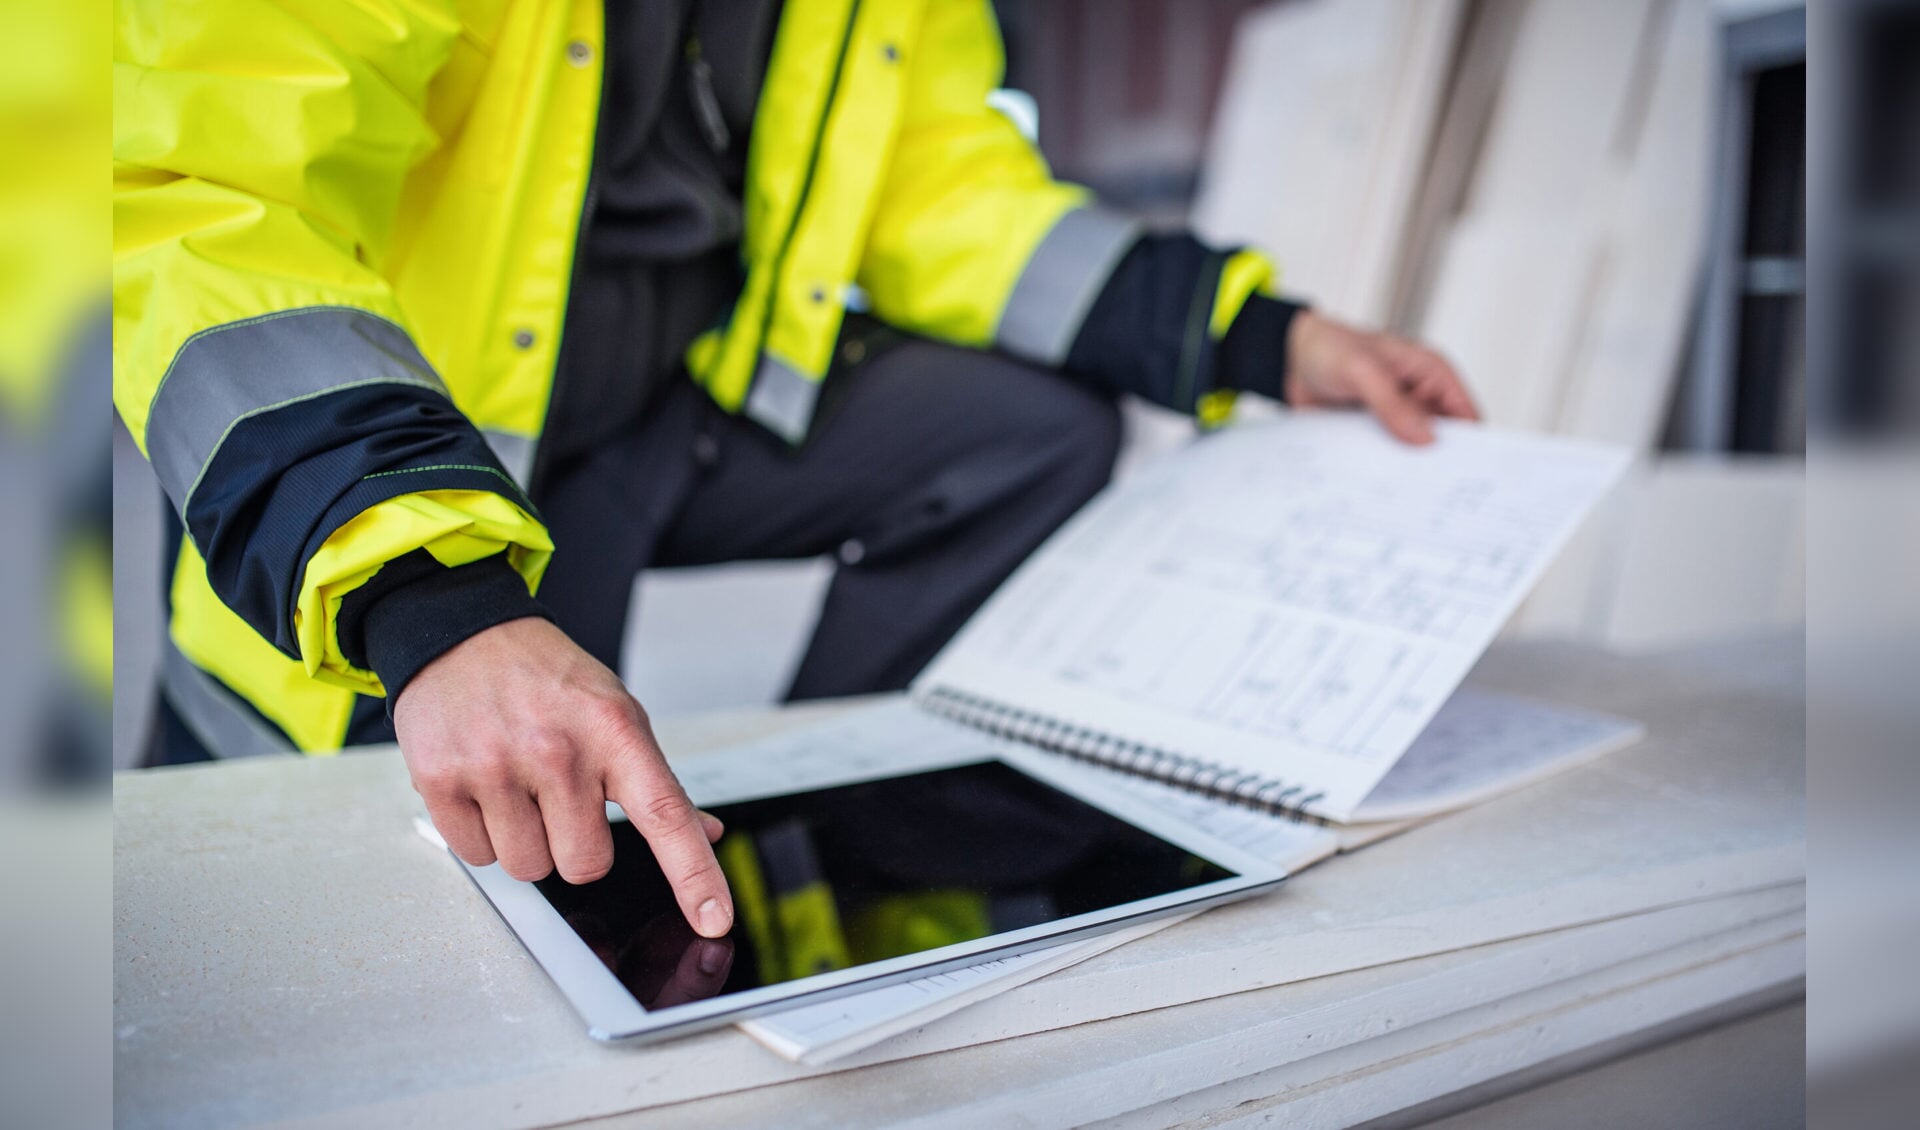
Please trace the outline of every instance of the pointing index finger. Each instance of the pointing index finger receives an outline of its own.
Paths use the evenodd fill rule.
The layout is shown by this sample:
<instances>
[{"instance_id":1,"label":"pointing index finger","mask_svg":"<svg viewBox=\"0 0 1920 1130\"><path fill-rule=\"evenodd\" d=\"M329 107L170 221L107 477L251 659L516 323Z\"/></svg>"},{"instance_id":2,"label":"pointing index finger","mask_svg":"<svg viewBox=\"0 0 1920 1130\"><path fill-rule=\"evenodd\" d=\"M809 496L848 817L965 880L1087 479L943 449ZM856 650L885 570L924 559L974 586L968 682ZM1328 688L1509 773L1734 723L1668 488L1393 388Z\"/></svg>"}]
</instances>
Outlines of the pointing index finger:
<instances>
[{"instance_id":1,"label":"pointing index finger","mask_svg":"<svg viewBox=\"0 0 1920 1130\"><path fill-rule=\"evenodd\" d=\"M726 934L733 924L733 905L727 883L710 844L705 823L666 764L655 741L643 724L631 737L634 747L610 757L606 786L609 797L619 803L648 844L674 892L680 908L696 932L711 939Z\"/></svg>"}]
</instances>

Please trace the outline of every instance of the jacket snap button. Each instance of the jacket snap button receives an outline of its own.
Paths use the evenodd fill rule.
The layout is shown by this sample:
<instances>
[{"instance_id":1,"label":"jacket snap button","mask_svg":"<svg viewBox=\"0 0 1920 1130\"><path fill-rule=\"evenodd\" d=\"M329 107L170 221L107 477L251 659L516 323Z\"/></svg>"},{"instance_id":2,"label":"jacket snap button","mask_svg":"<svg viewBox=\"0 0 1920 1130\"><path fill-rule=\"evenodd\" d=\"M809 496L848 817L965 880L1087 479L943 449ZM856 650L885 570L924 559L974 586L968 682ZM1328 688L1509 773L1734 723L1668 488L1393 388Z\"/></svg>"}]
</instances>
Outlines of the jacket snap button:
<instances>
[{"instance_id":1,"label":"jacket snap button","mask_svg":"<svg viewBox=\"0 0 1920 1130\"><path fill-rule=\"evenodd\" d=\"M826 291L824 287L816 284L811 290L809 294L811 301L817 304L825 301L826 297Z\"/></svg>"},{"instance_id":2,"label":"jacket snap button","mask_svg":"<svg viewBox=\"0 0 1920 1130\"><path fill-rule=\"evenodd\" d=\"M863 360L867 352L865 343L856 337L845 342L842 348L842 359L849 364L858 364Z\"/></svg>"},{"instance_id":3,"label":"jacket snap button","mask_svg":"<svg viewBox=\"0 0 1920 1130\"><path fill-rule=\"evenodd\" d=\"M899 52L897 46L890 42L883 45L882 50L883 57L890 63L897 62L899 57Z\"/></svg>"},{"instance_id":4,"label":"jacket snap button","mask_svg":"<svg viewBox=\"0 0 1920 1130\"><path fill-rule=\"evenodd\" d=\"M576 39L569 42L566 47L566 57L571 64L576 67L585 67L591 59L593 54L592 47L584 41Z\"/></svg>"},{"instance_id":5,"label":"jacket snap button","mask_svg":"<svg viewBox=\"0 0 1920 1130\"><path fill-rule=\"evenodd\" d=\"M535 335L531 329L522 328L514 332L512 340L515 347L523 350L531 348L535 341Z\"/></svg>"},{"instance_id":6,"label":"jacket snap button","mask_svg":"<svg viewBox=\"0 0 1920 1130\"><path fill-rule=\"evenodd\" d=\"M865 556L865 546L857 539L848 539L839 546L837 555L841 563L848 566L857 565Z\"/></svg>"}]
</instances>

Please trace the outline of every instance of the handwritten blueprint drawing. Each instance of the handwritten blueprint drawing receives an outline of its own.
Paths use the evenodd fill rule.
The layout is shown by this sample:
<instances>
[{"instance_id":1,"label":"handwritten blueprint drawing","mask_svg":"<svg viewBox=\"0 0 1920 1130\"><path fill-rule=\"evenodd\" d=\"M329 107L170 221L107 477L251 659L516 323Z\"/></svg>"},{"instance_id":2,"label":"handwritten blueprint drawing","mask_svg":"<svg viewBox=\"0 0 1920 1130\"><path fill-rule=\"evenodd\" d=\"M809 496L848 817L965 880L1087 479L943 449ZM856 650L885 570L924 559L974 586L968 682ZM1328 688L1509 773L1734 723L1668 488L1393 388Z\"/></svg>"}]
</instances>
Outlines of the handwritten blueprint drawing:
<instances>
[{"instance_id":1,"label":"handwritten blueprint drawing","mask_svg":"<svg viewBox=\"0 0 1920 1130\"><path fill-rule=\"evenodd\" d=\"M1097 498L1014 576L916 683L916 691L945 688L1308 789L1315 812L1345 820L1451 693L1592 506L1626 467L1625 452L1600 445L1444 423L1429 448L1399 446L1363 416L1314 413L1232 428L1165 457Z\"/></svg>"}]
</instances>

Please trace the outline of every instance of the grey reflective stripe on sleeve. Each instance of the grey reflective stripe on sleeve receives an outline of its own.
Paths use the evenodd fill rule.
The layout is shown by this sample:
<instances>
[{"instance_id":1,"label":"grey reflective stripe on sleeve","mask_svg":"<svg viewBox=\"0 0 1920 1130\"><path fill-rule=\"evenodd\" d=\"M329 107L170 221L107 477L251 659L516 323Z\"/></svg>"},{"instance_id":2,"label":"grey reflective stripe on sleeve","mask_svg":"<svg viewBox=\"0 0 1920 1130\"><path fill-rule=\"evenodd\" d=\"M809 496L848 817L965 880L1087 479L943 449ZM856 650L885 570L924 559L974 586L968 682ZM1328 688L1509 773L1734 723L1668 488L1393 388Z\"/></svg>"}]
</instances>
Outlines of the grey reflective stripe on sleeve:
<instances>
[{"instance_id":1,"label":"grey reflective stripe on sleeve","mask_svg":"<svg viewBox=\"0 0 1920 1130\"><path fill-rule=\"evenodd\" d=\"M214 756L224 758L297 753L295 746L280 733L257 717L227 687L200 669L169 640L165 643L162 673L163 693L181 720Z\"/></svg>"},{"instance_id":2,"label":"grey reflective stripe on sleeve","mask_svg":"<svg viewBox=\"0 0 1920 1130\"><path fill-rule=\"evenodd\" d=\"M537 441L531 437L496 430L482 429L483 437L510 477L525 491L529 486L529 479L534 463Z\"/></svg>"},{"instance_id":3,"label":"grey reflective stripe on sleeve","mask_svg":"<svg viewBox=\"0 0 1920 1130\"><path fill-rule=\"evenodd\" d=\"M156 391L147 421L146 440L149 458L165 490L183 515L195 484L231 429L244 418L350 386L384 383L411 384L446 394L444 387L404 330L388 320L361 310L337 307L313 307L278 312L222 325L196 334L181 347Z\"/></svg>"},{"instance_id":4,"label":"grey reflective stripe on sleeve","mask_svg":"<svg viewBox=\"0 0 1920 1130\"><path fill-rule=\"evenodd\" d=\"M1141 233L1138 221L1092 206L1084 206L1064 214L1038 246L1010 294L995 333L995 345L1016 356L1047 365L1063 364L1086 316L1116 266Z\"/></svg>"},{"instance_id":5,"label":"grey reflective stripe on sleeve","mask_svg":"<svg viewBox=\"0 0 1920 1130\"><path fill-rule=\"evenodd\" d=\"M791 443L799 443L806 435L819 392L819 383L763 352L743 411L748 417Z\"/></svg>"}]
</instances>

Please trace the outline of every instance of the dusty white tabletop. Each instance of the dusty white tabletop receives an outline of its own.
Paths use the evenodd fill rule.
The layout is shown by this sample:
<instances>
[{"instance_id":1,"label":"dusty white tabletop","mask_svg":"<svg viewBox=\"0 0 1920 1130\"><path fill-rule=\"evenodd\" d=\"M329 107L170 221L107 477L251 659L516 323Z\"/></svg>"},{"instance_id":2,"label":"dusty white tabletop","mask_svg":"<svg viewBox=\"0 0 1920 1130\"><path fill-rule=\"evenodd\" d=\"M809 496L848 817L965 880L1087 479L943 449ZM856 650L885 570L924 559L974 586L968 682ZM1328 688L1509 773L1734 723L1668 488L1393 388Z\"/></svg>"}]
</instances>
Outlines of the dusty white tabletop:
<instances>
[{"instance_id":1,"label":"dusty white tabletop","mask_svg":"<svg viewBox=\"0 0 1920 1130\"><path fill-rule=\"evenodd\" d=\"M1636 717L1649 729L1645 742L1548 782L1319 866L1265 899L1214 911L824 1068L789 1065L730 1029L643 1049L597 1045L464 876L409 826L416 802L393 749L316 759L273 759L123 774L115 779L115 1113L121 1125L542 1125L651 1110L668 1122L750 1120L778 1111L820 1126L889 1119L976 1099L981 1088L1081 1071L1088 1083L1126 1047L1155 1052L1185 1041L1216 1041L1173 1090L1226 1086L1238 1069L1222 1051L1271 992L1354 993L1367 968L1398 961L1440 983L1479 984L1449 970L1519 949L1478 946L1632 916L1641 935L1681 915L1777 916L1804 898L1804 716L1792 639L1740 651L1748 669L1633 660L1556 644L1496 645L1470 682ZM821 716L831 704L662 723L658 732L677 758ZM1151 1097L1105 1088L1113 1112L1141 1108ZM946 1100L936 1091L942 1078L973 1093Z\"/></svg>"}]
</instances>

